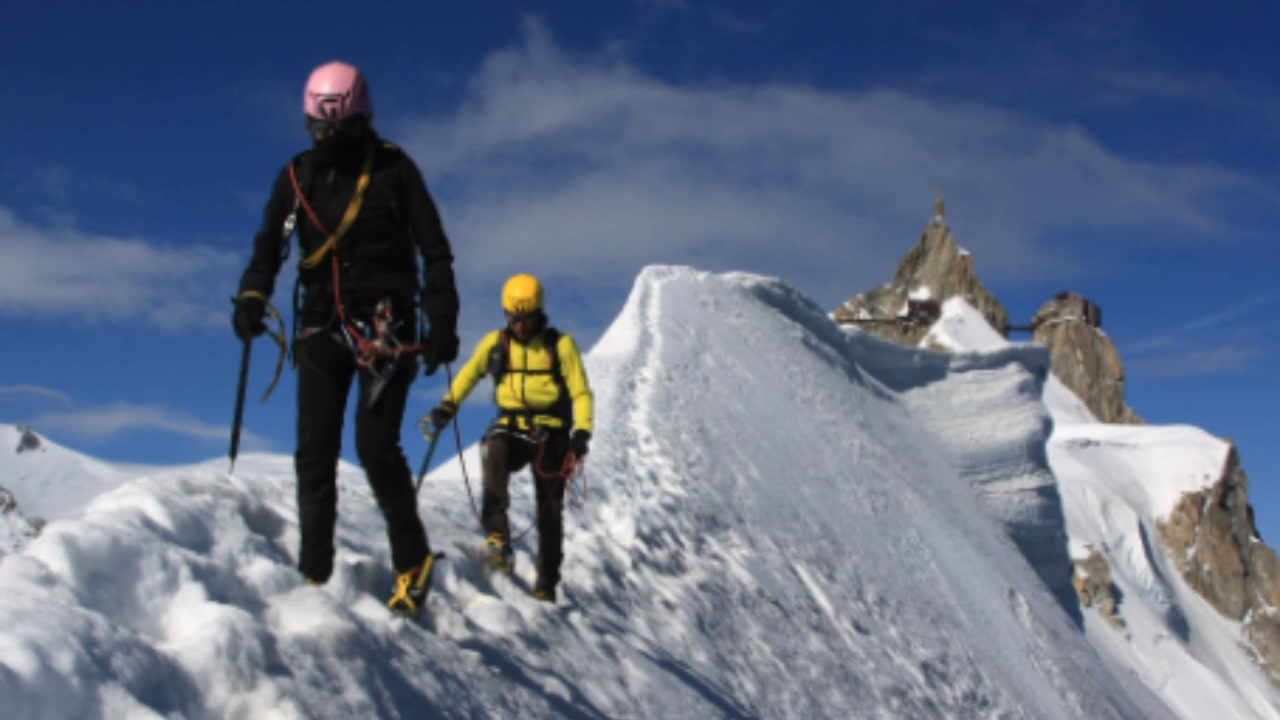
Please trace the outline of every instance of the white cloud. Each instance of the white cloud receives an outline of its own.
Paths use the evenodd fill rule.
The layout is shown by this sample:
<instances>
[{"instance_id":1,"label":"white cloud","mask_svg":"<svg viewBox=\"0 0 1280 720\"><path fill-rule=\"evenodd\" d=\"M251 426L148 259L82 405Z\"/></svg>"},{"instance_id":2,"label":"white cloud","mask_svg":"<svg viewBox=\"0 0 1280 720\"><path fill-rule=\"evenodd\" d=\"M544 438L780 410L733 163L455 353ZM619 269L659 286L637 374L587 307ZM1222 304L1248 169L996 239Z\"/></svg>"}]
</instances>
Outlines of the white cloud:
<instances>
[{"instance_id":1,"label":"white cloud","mask_svg":"<svg viewBox=\"0 0 1280 720\"><path fill-rule=\"evenodd\" d=\"M1229 322L1241 317L1254 314L1255 309L1270 306L1280 295L1280 291L1269 291L1214 310L1197 313L1196 317L1174 328L1169 328L1126 344L1124 351L1127 355L1136 356L1168 353L1170 350L1186 343L1189 336L1204 330L1216 331L1219 336L1222 330ZM1201 354L1205 351L1196 351Z\"/></svg>"},{"instance_id":2,"label":"white cloud","mask_svg":"<svg viewBox=\"0 0 1280 720\"><path fill-rule=\"evenodd\" d=\"M1280 291L1269 291L1219 308L1203 310L1184 323L1126 343L1120 348L1121 356L1126 360L1128 378L1146 377L1162 379L1244 372L1253 368L1255 361L1268 355L1259 342L1264 333L1257 326L1258 309L1268 307L1280 296Z\"/></svg>"},{"instance_id":3,"label":"white cloud","mask_svg":"<svg viewBox=\"0 0 1280 720\"><path fill-rule=\"evenodd\" d=\"M933 188L941 184L956 237L979 258L978 271L987 282L1053 279L1056 286L1083 266L1061 237L1099 229L1131 231L1134 242L1159 242L1165 229L1210 236L1230 228L1231 220L1217 204L1228 193L1258 192L1256 180L1215 166L1142 163L1116 154L1077 126L1055 124L980 104L957 104L892 90L839 91L798 84L680 85L650 75L613 53L578 58L563 52L540 24L531 21L520 45L491 54L471 79L465 99L457 112L406 124L392 133L420 163L442 206L465 286L493 288L510 272L525 270L594 287L627 286L641 265L656 262L758 271L788 277L822 302L834 303L883 280L932 214Z\"/></svg>"},{"instance_id":4,"label":"white cloud","mask_svg":"<svg viewBox=\"0 0 1280 720\"><path fill-rule=\"evenodd\" d=\"M54 162L34 163L20 159L6 158L6 167L0 169L0 181L8 190L55 202L59 206L65 206L77 195L92 194L107 197L115 201L133 204L143 202L147 197L146 191L135 183L116 177L78 170Z\"/></svg>"},{"instance_id":5,"label":"white cloud","mask_svg":"<svg viewBox=\"0 0 1280 720\"><path fill-rule=\"evenodd\" d=\"M1261 113L1273 119L1280 114L1280 103L1261 88L1253 89L1240 85L1239 79L1228 80L1214 75L1172 73L1156 69L1108 69L1100 69L1092 75L1101 91L1092 101L1102 104L1133 104L1150 99L1166 99L1227 108L1234 112Z\"/></svg>"},{"instance_id":6,"label":"white cloud","mask_svg":"<svg viewBox=\"0 0 1280 720\"><path fill-rule=\"evenodd\" d=\"M637 3L642 6L650 6L660 8L667 8L685 11L690 10L690 5L688 0L637 0Z\"/></svg>"},{"instance_id":7,"label":"white cloud","mask_svg":"<svg viewBox=\"0 0 1280 720\"><path fill-rule=\"evenodd\" d=\"M51 389L38 386L26 385L18 385L14 386L0 386L0 395L32 395L49 398L56 400L61 404L68 407L73 404L70 398L64 393Z\"/></svg>"},{"instance_id":8,"label":"white cloud","mask_svg":"<svg viewBox=\"0 0 1280 720\"><path fill-rule=\"evenodd\" d=\"M708 19L713 27L727 33L742 34L759 34L767 31L769 27L769 22L765 20L754 18L727 8L707 7L705 11Z\"/></svg>"},{"instance_id":9,"label":"white cloud","mask_svg":"<svg viewBox=\"0 0 1280 720\"><path fill-rule=\"evenodd\" d=\"M1193 347L1178 345L1160 354L1140 357L1130 364L1128 376L1164 379L1243 372L1249 369L1253 361L1266 354L1258 347L1240 346Z\"/></svg>"},{"instance_id":10,"label":"white cloud","mask_svg":"<svg viewBox=\"0 0 1280 720\"><path fill-rule=\"evenodd\" d=\"M171 329L199 326L226 325L226 303L217 301L227 293L238 266L234 253L203 246L165 247L139 239L108 237L82 233L66 222L46 229L22 221L11 210L0 207L0 315L30 317L75 316L90 322L138 322Z\"/></svg>"},{"instance_id":11,"label":"white cloud","mask_svg":"<svg viewBox=\"0 0 1280 720\"><path fill-rule=\"evenodd\" d=\"M110 405L64 411L44 412L32 418L27 424L53 434L61 433L91 440L103 440L125 431L155 431L177 434L208 441L228 441L230 437L230 426L204 423L186 412L150 405L142 405L121 402ZM263 448L268 444L264 438L242 429L241 448L246 449Z\"/></svg>"}]
</instances>

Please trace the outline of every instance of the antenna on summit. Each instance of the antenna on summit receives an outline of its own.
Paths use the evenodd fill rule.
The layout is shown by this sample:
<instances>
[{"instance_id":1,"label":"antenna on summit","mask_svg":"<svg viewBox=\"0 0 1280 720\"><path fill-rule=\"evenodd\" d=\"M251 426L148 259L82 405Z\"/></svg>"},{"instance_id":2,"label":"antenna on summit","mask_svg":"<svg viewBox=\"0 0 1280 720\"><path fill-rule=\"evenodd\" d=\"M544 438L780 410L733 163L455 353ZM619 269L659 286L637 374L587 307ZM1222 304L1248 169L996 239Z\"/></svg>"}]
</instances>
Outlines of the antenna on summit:
<instances>
[{"instance_id":1,"label":"antenna on summit","mask_svg":"<svg viewBox=\"0 0 1280 720\"><path fill-rule=\"evenodd\" d=\"M944 225L945 223L944 212L945 214L945 208L940 185L936 187L936 198L934 208L935 214L933 218L932 223L936 225Z\"/></svg>"}]
</instances>

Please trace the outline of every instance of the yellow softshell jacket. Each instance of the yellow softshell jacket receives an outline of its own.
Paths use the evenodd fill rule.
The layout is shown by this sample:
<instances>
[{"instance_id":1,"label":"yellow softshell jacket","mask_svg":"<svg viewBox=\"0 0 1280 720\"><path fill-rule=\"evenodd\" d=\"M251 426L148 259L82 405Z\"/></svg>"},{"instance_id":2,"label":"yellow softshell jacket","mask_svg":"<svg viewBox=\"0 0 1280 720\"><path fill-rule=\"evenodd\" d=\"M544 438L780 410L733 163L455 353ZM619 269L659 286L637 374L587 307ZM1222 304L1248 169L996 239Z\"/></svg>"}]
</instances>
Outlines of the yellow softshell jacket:
<instances>
[{"instance_id":1,"label":"yellow softshell jacket","mask_svg":"<svg viewBox=\"0 0 1280 720\"><path fill-rule=\"evenodd\" d=\"M509 426L511 418L515 418L520 429L529 430L524 413L531 412L534 425L558 428L564 423L551 411L561 396L558 384L552 373L552 357L545 344L546 331L537 333L527 344L522 344L513 335L509 340L506 362L506 372L495 389L495 401L501 412L515 414L504 417L501 421ZM573 429L591 432L593 427L593 395L590 389L581 356L572 337L561 332L556 347L565 386L570 396L573 418ZM488 372L489 359L495 347L501 342L502 331L496 330L486 335L479 343L469 360L461 369L445 396L444 401L459 406Z\"/></svg>"}]
</instances>

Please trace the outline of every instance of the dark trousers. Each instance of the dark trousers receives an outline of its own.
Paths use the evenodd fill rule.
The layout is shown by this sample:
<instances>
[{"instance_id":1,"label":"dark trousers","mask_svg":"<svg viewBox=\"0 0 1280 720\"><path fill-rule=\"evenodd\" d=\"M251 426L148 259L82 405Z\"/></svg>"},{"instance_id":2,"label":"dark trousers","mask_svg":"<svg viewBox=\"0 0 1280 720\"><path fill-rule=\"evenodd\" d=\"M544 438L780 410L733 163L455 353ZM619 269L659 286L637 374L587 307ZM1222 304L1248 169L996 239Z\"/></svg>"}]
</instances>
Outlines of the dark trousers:
<instances>
[{"instance_id":1,"label":"dark trousers","mask_svg":"<svg viewBox=\"0 0 1280 720\"><path fill-rule=\"evenodd\" d=\"M336 477L346 405L354 377L358 379L359 397L355 418L356 451L386 522L394 568L402 573L419 565L430 552L426 534L417 512L417 501L411 472L400 444L400 430L410 387L416 375L416 362L411 358L402 358L372 408L364 401L375 379L369 370L357 366L353 354L329 333L317 333L296 342L294 349L298 370L298 410L295 464L301 538L298 568L309 580L326 582L333 568L337 499Z\"/></svg>"},{"instance_id":2,"label":"dark trousers","mask_svg":"<svg viewBox=\"0 0 1280 720\"><path fill-rule=\"evenodd\" d=\"M563 557L563 497L566 483L558 475L570 447L568 432L556 432L547 434L541 453L540 473L535 467L536 525L539 537L537 561L538 583L550 590L558 585ZM484 447L483 478L484 485L481 519L487 533L510 537L508 515L510 474L538 461L540 444L526 437L495 428L486 437Z\"/></svg>"}]
</instances>

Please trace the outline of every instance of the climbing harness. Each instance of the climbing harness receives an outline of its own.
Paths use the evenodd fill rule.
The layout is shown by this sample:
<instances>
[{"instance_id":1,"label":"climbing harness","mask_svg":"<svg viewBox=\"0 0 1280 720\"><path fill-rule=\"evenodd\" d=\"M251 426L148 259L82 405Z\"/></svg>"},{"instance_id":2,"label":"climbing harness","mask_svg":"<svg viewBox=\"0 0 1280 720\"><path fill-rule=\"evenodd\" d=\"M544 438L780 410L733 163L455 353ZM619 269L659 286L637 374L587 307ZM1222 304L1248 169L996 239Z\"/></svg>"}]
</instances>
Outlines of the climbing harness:
<instances>
[{"instance_id":1,"label":"climbing harness","mask_svg":"<svg viewBox=\"0 0 1280 720\"><path fill-rule=\"evenodd\" d=\"M536 440L538 447L535 458L531 463L531 471L538 477L555 482L552 491L538 507L538 511L531 523L522 531L514 535L511 540L513 544L522 539L532 531L548 508L551 500L557 495L563 496L567 494L572 498L573 494L571 490L577 477L581 474L583 486L583 503L586 498L585 486L586 478L584 473L585 459L579 460L572 449L568 450L560 467L551 471L543 471L542 464L549 434L546 430L536 433ZM583 506L579 504L574 506L579 508ZM535 441L532 437L528 441Z\"/></svg>"},{"instance_id":2,"label":"climbing harness","mask_svg":"<svg viewBox=\"0 0 1280 720\"><path fill-rule=\"evenodd\" d=\"M401 356L420 354L426 350L426 344L403 344L396 333L403 323L395 320L391 298L384 297L377 302L373 315L368 322L348 318L341 291L341 267L338 256L338 244L353 225L359 213L371 179L374 158L377 150L375 145L365 158L355 191L336 230L331 233L317 216L304 196L293 164L289 164L289 174L297 206L304 210L312 223L327 239L321 247L300 261L300 267L305 270L316 269L328 254L331 259L334 302L339 322L340 334L360 367L366 368L375 377L367 401L370 406L376 403L382 389L393 373Z\"/></svg>"},{"instance_id":3,"label":"climbing harness","mask_svg":"<svg viewBox=\"0 0 1280 720\"><path fill-rule=\"evenodd\" d=\"M567 451L564 460L558 469L543 473L541 466L544 458L548 433L544 430L537 433L537 437L521 433L516 429L501 428L523 440L538 443L538 450L531 466L532 472L545 479L556 479L560 486L552 491L569 497L571 506L580 509L584 506L588 496L587 488L586 459L577 457L571 449ZM458 421L456 413L451 420L457 454L473 515L483 530L483 522L466 466ZM425 417L420 425L429 447L420 472L423 476L439 435L444 427L434 427ZM536 525L548 506L546 501L539 506L537 514L529 526L511 538L513 543L523 539ZM453 385L453 378L450 366L446 365L446 374L449 387ZM555 373L560 374L558 357L553 362ZM494 374L495 383L499 381L499 376ZM491 355L491 375L493 370L493 359ZM555 330L549 328L543 332Z\"/></svg>"}]
</instances>

